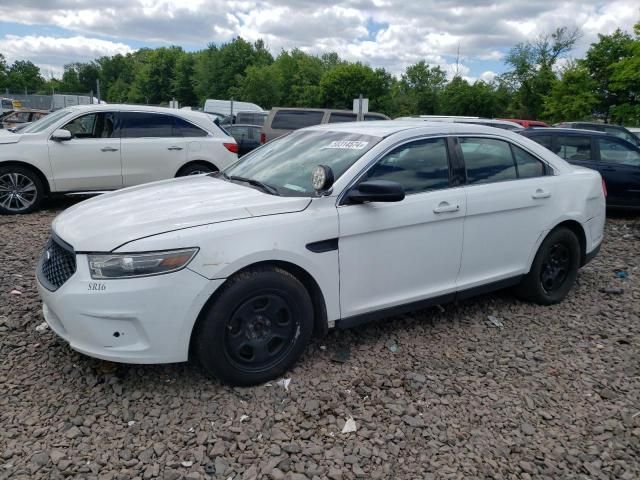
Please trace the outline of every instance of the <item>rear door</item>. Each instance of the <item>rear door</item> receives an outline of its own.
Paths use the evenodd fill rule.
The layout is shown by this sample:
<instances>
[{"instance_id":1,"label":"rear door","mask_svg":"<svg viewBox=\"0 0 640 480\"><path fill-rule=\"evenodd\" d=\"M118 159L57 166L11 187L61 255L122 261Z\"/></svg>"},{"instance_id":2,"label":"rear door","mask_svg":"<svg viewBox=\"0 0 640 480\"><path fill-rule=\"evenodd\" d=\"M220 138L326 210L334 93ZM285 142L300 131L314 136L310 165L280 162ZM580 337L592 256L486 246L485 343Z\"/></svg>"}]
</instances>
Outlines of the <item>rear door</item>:
<instances>
[{"instance_id":1,"label":"rear door","mask_svg":"<svg viewBox=\"0 0 640 480\"><path fill-rule=\"evenodd\" d=\"M188 139L184 138L176 127L175 116L152 112L121 112L122 140L121 144L122 152L123 180L125 187L174 177L180 167L186 163L188 144Z\"/></svg>"},{"instance_id":2,"label":"rear door","mask_svg":"<svg viewBox=\"0 0 640 480\"><path fill-rule=\"evenodd\" d=\"M470 136L459 138L459 153L464 161L466 172L466 186L467 210L464 225L464 236L462 259L458 282L458 287L463 290L489 283L510 279L526 273L534 246L547 227L549 220L556 216L553 199L557 193L557 177L550 175L551 171L540 159L518 146L501 139Z\"/></svg>"},{"instance_id":3,"label":"rear door","mask_svg":"<svg viewBox=\"0 0 640 480\"><path fill-rule=\"evenodd\" d=\"M608 137L609 138L596 138L597 150L599 157L599 170L606 183L608 196L607 201L609 205L626 206L640 206L640 149L616 138Z\"/></svg>"},{"instance_id":4,"label":"rear door","mask_svg":"<svg viewBox=\"0 0 640 480\"><path fill-rule=\"evenodd\" d=\"M55 184L58 191L84 191L107 190L121 188L123 184L122 177L121 148L119 132L117 126L116 112L93 112L76 117L61 128L70 131L73 135L72 139L65 141L48 140L48 151Z\"/></svg>"}]
</instances>

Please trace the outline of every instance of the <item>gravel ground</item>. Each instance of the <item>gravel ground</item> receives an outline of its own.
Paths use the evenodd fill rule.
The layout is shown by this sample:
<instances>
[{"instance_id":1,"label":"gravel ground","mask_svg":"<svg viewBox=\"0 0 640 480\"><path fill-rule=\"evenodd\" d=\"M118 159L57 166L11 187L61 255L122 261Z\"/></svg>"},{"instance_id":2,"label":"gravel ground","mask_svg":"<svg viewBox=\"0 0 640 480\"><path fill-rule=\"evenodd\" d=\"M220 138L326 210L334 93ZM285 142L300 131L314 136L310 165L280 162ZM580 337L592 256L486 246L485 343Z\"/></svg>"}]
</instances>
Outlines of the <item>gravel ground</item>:
<instances>
[{"instance_id":1,"label":"gravel ground","mask_svg":"<svg viewBox=\"0 0 640 480\"><path fill-rule=\"evenodd\" d=\"M43 212L23 217L0 217L0 478L191 479L391 479L480 478L534 479L638 479L640 470L640 218L631 216L609 219L602 253L579 273L579 284L563 304L551 307L528 305L503 292L346 331L336 331L310 345L304 357L290 373L288 390L277 384L244 389L230 388L206 377L196 365L132 366L102 362L75 353L49 330L36 331L42 319L33 273L35 260L47 236L51 219L69 203L59 202ZM358 431L341 434L346 419L353 417Z\"/></svg>"}]
</instances>

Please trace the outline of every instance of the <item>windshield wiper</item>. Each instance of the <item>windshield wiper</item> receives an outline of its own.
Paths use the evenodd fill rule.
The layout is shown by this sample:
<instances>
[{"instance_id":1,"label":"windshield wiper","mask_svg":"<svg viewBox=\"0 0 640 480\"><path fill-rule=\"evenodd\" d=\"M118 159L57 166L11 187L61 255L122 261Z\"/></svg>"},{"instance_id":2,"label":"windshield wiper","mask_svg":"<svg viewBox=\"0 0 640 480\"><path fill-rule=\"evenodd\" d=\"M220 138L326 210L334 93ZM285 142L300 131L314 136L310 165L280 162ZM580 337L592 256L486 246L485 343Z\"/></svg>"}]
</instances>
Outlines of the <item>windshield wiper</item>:
<instances>
[{"instance_id":1,"label":"windshield wiper","mask_svg":"<svg viewBox=\"0 0 640 480\"><path fill-rule=\"evenodd\" d=\"M222 172L223 177L229 180L243 182L259 188L265 192L273 195L280 196L280 194L276 188L272 186L257 180L233 175L230 176Z\"/></svg>"}]
</instances>

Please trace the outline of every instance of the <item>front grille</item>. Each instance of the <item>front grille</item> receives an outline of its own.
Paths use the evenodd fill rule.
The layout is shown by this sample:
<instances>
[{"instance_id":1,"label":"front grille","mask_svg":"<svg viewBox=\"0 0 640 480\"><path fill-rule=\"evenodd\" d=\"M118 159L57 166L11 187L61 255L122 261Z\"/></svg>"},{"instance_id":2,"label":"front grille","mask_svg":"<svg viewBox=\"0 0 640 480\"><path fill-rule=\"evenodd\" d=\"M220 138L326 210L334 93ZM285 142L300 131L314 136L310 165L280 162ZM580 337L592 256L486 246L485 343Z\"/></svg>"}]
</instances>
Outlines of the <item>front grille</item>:
<instances>
[{"instance_id":1,"label":"front grille","mask_svg":"<svg viewBox=\"0 0 640 480\"><path fill-rule=\"evenodd\" d=\"M49 290L54 291L63 285L76 271L76 257L72 247L65 244L61 240L51 237L48 241L40 259L38 269L38 276L42 284Z\"/></svg>"}]
</instances>

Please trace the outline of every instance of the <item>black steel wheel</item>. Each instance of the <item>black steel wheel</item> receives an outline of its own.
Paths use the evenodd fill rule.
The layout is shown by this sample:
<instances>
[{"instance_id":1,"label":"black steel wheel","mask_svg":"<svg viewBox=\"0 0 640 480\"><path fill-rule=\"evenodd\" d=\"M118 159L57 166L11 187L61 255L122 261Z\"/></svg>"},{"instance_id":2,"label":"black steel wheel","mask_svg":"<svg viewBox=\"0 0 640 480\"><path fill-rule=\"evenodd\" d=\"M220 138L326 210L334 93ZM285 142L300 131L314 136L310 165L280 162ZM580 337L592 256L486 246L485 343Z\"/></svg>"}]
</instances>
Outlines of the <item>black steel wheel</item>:
<instances>
[{"instance_id":1,"label":"black steel wheel","mask_svg":"<svg viewBox=\"0 0 640 480\"><path fill-rule=\"evenodd\" d=\"M551 231L540 246L529 272L515 290L517 295L522 298L533 302L545 305L557 303L564 299L574 284L577 277L577 272L580 265L580 245L575 233L567 228L561 227Z\"/></svg>"},{"instance_id":2,"label":"black steel wheel","mask_svg":"<svg viewBox=\"0 0 640 480\"><path fill-rule=\"evenodd\" d=\"M313 330L313 306L308 292L299 280L286 271L275 267L266 266L242 272L229 279L204 310L194 331L193 348L202 365L208 372L229 384L243 386L260 384L282 375L300 357L309 341Z\"/></svg>"}]
</instances>

